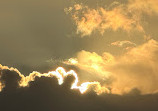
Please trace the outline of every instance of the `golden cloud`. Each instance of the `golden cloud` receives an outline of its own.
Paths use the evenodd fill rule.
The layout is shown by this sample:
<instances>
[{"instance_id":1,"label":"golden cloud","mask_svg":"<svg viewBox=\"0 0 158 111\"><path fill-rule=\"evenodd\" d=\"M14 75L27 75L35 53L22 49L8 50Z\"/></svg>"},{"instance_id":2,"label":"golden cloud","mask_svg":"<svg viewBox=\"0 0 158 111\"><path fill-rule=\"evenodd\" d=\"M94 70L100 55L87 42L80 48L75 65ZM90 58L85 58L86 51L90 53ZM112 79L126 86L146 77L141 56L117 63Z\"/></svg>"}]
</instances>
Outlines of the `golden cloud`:
<instances>
[{"instance_id":1,"label":"golden cloud","mask_svg":"<svg viewBox=\"0 0 158 111\"><path fill-rule=\"evenodd\" d=\"M156 93L158 90L158 82L157 84L158 78L158 67L157 69L158 63L158 58L157 60L158 52L158 42L154 40L150 40L142 45L133 48L129 50L124 54L120 56L113 56L109 53L105 53L101 56L93 52L82 51L78 53L77 57L66 62L68 63L76 66L83 70L87 70L87 72L91 71L93 75L97 78L99 77L105 80L105 82L112 78L114 79L109 83L104 85L111 87L111 93L116 94L120 94L129 93L131 90L136 88L141 91L142 94ZM71 60L75 60L74 64L72 64Z\"/></svg>"},{"instance_id":2,"label":"golden cloud","mask_svg":"<svg viewBox=\"0 0 158 111\"><path fill-rule=\"evenodd\" d=\"M151 14L149 15L154 14L158 14L158 1L156 0L128 0L128 10L133 11L133 13L142 13Z\"/></svg>"},{"instance_id":3,"label":"golden cloud","mask_svg":"<svg viewBox=\"0 0 158 111\"><path fill-rule=\"evenodd\" d=\"M76 4L72 7L66 8L64 12L71 13L72 18L74 21L76 25L77 29L77 34L81 34L81 37L87 36L92 34L93 32L98 31L102 34L103 34L105 30L110 29L111 29L114 31L121 29L124 31L129 32L133 30L136 30L140 32L144 32L144 30L142 24L143 24L141 19L143 14L151 15L152 14L158 14L158 1L154 0L127 0L129 1L125 4L119 4L119 3L112 8L111 7L105 8L103 7L91 8L86 5L80 4Z\"/></svg>"}]
</instances>

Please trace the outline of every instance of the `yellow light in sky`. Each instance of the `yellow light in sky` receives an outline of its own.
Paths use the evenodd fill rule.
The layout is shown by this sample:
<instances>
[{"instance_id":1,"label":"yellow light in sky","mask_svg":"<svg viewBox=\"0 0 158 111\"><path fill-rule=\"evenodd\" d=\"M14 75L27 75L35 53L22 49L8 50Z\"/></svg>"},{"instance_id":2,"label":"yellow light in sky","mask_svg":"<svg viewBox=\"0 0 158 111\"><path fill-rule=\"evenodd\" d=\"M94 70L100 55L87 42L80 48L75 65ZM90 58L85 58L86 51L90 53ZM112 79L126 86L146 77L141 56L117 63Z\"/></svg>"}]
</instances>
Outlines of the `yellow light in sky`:
<instances>
[{"instance_id":1,"label":"yellow light in sky","mask_svg":"<svg viewBox=\"0 0 158 111\"><path fill-rule=\"evenodd\" d=\"M71 75L75 77L75 79L71 86L71 89L78 89L82 94L86 92L90 86L94 86L94 91L98 94L102 94L99 92L109 93L109 89L105 87L100 85L100 83L96 81L92 82L85 82L80 85L78 85L79 80L78 77L77 73L73 70L71 70L67 72L66 71L63 67L58 67L55 71L51 71L47 73L42 74L38 72L34 72L30 74L31 75L25 77L24 75L20 74L20 75L22 78L19 84L21 85L19 86L24 86L22 87L28 86L28 85L30 81L34 81L35 79L35 77L53 77L55 76L58 80L58 84L61 85L63 84L64 80L64 78L68 76L69 75ZM77 62L75 61L72 59L73 62Z\"/></svg>"}]
</instances>

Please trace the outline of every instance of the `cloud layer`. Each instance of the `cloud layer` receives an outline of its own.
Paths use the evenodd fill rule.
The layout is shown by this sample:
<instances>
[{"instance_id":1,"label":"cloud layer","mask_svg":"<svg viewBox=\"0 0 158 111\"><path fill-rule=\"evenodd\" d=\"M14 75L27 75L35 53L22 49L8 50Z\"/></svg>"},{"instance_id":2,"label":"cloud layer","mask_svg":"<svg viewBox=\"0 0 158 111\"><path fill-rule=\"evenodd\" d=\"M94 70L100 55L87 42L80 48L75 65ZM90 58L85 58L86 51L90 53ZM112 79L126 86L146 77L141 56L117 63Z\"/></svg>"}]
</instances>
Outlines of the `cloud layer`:
<instances>
[{"instance_id":1,"label":"cloud layer","mask_svg":"<svg viewBox=\"0 0 158 111\"><path fill-rule=\"evenodd\" d=\"M13 70L3 67L4 69L0 71L1 77L1 82L5 83L5 87L4 88L0 93L0 109L3 111L12 111L10 110L17 111L66 111L64 110L69 111L97 111L95 110L103 111L107 110L114 111L147 111L154 111L158 109L157 102L158 96L157 94L151 95L139 95L139 91L138 90L134 90L128 94L123 96L110 94L106 94L98 96L94 93L90 91L82 96L78 91L72 90L70 90L70 87L74 79L71 75L69 77L65 79L65 81L63 85L58 85L58 81L56 78L44 77L36 77L34 81L30 81L29 86L30 87L19 87L19 80L21 79L17 71L12 69Z\"/></svg>"},{"instance_id":2,"label":"cloud layer","mask_svg":"<svg viewBox=\"0 0 158 111\"><path fill-rule=\"evenodd\" d=\"M157 58L158 54L158 42L154 40L149 40L148 42L136 47L130 48L132 49L127 50L127 52L119 56L114 56L109 53L106 52L101 56L93 52L93 53L87 51L83 51L79 52L76 58L69 59L68 63L76 66L83 70L86 70L87 72L91 72L92 76L96 77L97 78L104 79L105 83L105 85L110 87L111 89L111 93L116 94L121 94L128 93L135 88L141 91L142 94L156 93L158 90L158 86L157 82L158 80L158 76L157 72L158 72L157 66L158 60ZM77 62L72 62L72 61L76 61Z\"/></svg>"},{"instance_id":3,"label":"cloud layer","mask_svg":"<svg viewBox=\"0 0 158 111\"><path fill-rule=\"evenodd\" d=\"M158 83L157 85L158 77L157 73L158 71L157 67L158 59L157 60L158 52L158 42L154 40L150 40L142 45L131 48L127 50L127 52L119 56L113 56L112 54L105 52L101 56L94 52L82 51L77 54L77 57L69 59L69 60L64 62L64 64L72 65L77 67L80 71L79 74L80 80L78 77L77 73L76 73L72 70L71 70L67 72L61 67L57 68L56 71L51 71L47 73L42 74L38 72L33 71L35 72L29 74L29 76L25 76L21 74L18 70L13 68L9 68L5 66L0 65L0 82L1 90L5 89L9 85L13 85L8 83L12 81L15 77L16 83L16 87L12 86L13 87L11 90L15 89L19 87L24 87L29 86L30 82L35 80L36 77L49 77L51 78L56 77L59 85L63 84L64 82L65 77L71 75L75 78L74 81L70 87L71 89L75 89L81 91L79 92L84 93L88 88L92 89L98 94L106 93L119 94L123 94L128 93L134 89L138 89L142 94L148 94L157 93L158 89ZM11 73L13 72L13 76L8 74L8 73L12 72ZM5 80L9 80L9 82L3 81Z\"/></svg>"}]
</instances>

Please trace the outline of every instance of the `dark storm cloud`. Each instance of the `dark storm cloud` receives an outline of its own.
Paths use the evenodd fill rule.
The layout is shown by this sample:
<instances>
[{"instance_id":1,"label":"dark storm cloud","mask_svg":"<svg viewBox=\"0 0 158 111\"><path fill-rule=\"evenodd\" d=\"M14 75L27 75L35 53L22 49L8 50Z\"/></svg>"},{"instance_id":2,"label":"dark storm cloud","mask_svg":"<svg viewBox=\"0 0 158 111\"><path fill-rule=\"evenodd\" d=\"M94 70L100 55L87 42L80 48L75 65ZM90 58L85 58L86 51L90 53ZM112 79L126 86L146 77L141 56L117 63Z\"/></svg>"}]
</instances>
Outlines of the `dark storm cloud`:
<instances>
[{"instance_id":1,"label":"dark storm cloud","mask_svg":"<svg viewBox=\"0 0 158 111\"><path fill-rule=\"evenodd\" d=\"M58 83L56 78L41 77L41 78L37 77L34 79L36 80L29 83L29 87L19 87L19 81L21 78L16 70L4 68L0 70L1 81L4 86L5 83L5 86L0 94L0 110L5 111L106 111L104 110L111 111L154 111L158 110L158 105L157 107L158 101L158 96L157 94L151 95L139 95L139 91L136 89L132 91L128 94L121 96L109 94L107 95L102 95L98 96L94 93L89 91L85 94L81 95L77 90L70 90L70 86L74 79L72 76L68 76L65 80L64 84L60 86L60 85L56 84Z\"/></svg>"}]
</instances>

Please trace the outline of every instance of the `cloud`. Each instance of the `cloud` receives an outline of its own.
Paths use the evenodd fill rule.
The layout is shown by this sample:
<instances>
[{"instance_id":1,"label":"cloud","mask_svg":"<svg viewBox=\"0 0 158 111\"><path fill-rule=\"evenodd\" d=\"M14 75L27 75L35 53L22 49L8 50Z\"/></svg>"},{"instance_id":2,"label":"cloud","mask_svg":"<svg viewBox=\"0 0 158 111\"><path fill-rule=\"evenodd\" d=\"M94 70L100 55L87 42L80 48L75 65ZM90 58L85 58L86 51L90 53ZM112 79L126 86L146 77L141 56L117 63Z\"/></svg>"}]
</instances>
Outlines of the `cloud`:
<instances>
[{"instance_id":1,"label":"cloud","mask_svg":"<svg viewBox=\"0 0 158 111\"><path fill-rule=\"evenodd\" d=\"M66 13L70 13L75 24L77 29L77 34L81 34L81 37L88 36L92 34L94 32L98 31L102 34L108 29L113 29L111 30L116 31L120 29L126 32L130 32L134 30L144 33L143 23L142 18L143 14L149 15L158 14L158 7L157 9L158 2L155 0L128 0L128 2L124 4L118 3L119 2L114 2L108 7L103 7L91 8L86 5L82 4L76 4L72 7L70 7L66 9L65 10Z\"/></svg>"},{"instance_id":2,"label":"cloud","mask_svg":"<svg viewBox=\"0 0 158 111\"><path fill-rule=\"evenodd\" d=\"M83 8L81 8L78 10L76 10L76 8L73 9L76 11L72 12L72 17L75 22L75 23L77 27L77 32L79 35L80 33L82 37L89 35L96 30L103 34L106 29L111 29L115 31L119 29L122 29L126 31L129 31L136 28L141 31L143 30L139 23L134 19L127 16L126 17L127 12L125 12L123 6L121 5L116 7L111 10L106 9L102 7L101 7L94 9L88 7L88 6L81 5L79 6ZM78 3L77 5L79 5ZM75 7L75 5L73 6Z\"/></svg>"},{"instance_id":3,"label":"cloud","mask_svg":"<svg viewBox=\"0 0 158 111\"><path fill-rule=\"evenodd\" d=\"M58 85L58 81L56 78L44 77L36 77L34 81L30 81L29 86L30 87L19 87L18 83L20 79L20 77L16 69L10 68L9 70L8 68L3 66L3 70L0 70L2 76L1 80L8 85L0 93L0 105L1 105L0 109L3 111L22 111L20 110L27 111L67 111L71 110L76 111L95 111L99 109L99 111L105 111L105 109L111 111L134 111L141 111L139 110L148 111L154 111L158 109L157 104L157 100L158 96L157 94L149 95L140 95L138 90L134 90L128 94L122 96L118 95L108 94L99 95L99 96L92 92L85 93L84 95L81 95L78 91L69 89L74 79L74 77L70 76L67 77L63 85Z\"/></svg>"},{"instance_id":4,"label":"cloud","mask_svg":"<svg viewBox=\"0 0 158 111\"><path fill-rule=\"evenodd\" d=\"M133 88L137 88L144 94L149 93L153 93L157 92L158 87L156 86L157 82L156 82L158 78L157 73L158 71L156 67L157 66L158 58L157 60L158 52L158 45L157 41L153 40L151 40L146 43L140 46L134 48L129 51L124 55L122 57L118 57L117 60L117 64L116 64L112 67L110 69L116 77L117 78L116 83L114 81L114 88L116 85L116 89L118 88L121 92L121 89L125 91L126 90L130 90Z\"/></svg>"},{"instance_id":5,"label":"cloud","mask_svg":"<svg viewBox=\"0 0 158 111\"><path fill-rule=\"evenodd\" d=\"M124 49L129 49L136 46L136 44L130 41L125 40L123 41L116 41L111 43L112 46L116 46L126 48Z\"/></svg>"},{"instance_id":6,"label":"cloud","mask_svg":"<svg viewBox=\"0 0 158 111\"><path fill-rule=\"evenodd\" d=\"M106 86L111 88L111 93L116 94L121 94L128 93L135 88L141 91L142 95L143 94L157 93L158 89L158 83L157 85L158 77L158 73L157 75L158 70L157 68L158 58L157 60L158 52L158 42L154 40L149 40L149 41L140 46L134 47L129 50L124 54L119 56L114 56L109 53L106 52L101 56L93 52L83 51L79 52L77 56L77 57L73 59L76 61L73 65L75 65L81 69L92 72L92 76L96 77L96 79L100 77L100 78L104 79L105 83ZM72 64L71 60L67 61L70 64Z\"/></svg>"},{"instance_id":7,"label":"cloud","mask_svg":"<svg viewBox=\"0 0 158 111\"><path fill-rule=\"evenodd\" d=\"M105 66L111 65L114 61L114 57L110 54L105 52L105 54L104 52L102 56L101 56L97 54L98 53L92 52L93 53L83 50L77 53L77 57L75 58L71 58L67 61L64 62L64 63L69 65L73 65L77 66L80 70L80 73L79 71L81 81L85 81L89 80L90 81L94 81L98 80L99 82L103 81L101 82L105 83L103 82L108 83L106 80L107 80L107 78L111 79L111 73L108 71L106 71Z\"/></svg>"},{"instance_id":8,"label":"cloud","mask_svg":"<svg viewBox=\"0 0 158 111\"><path fill-rule=\"evenodd\" d=\"M128 0L128 9L131 11L133 11L133 13L145 13L150 15L153 14L158 14L158 9L157 4L158 6L158 1L156 0Z\"/></svg>"},{"instance_id":9,"label":"cloud","mask_svg":"<svg viewBox=\"0 0 158 111\"><path fill-rule=\"evenodd\" d=\"M66 71L63 67L59 67L54 71L50 71L47 73L42 74L38 72L35 71L31 73L27 76L22 75L18 70L13 68L9 68L6 66L1 66L0 81L1 85L0 89L1 91L7 89L9 85L10 86L11 86L11 89L15 90L16 88L21 87L28 87L31 81L36 81L34 80L38 77L46 77L51 78L56 77L58 81L58 84L61 85L64 83L65 78L67 78L69 76L73 76L74 78L74 80L70 87L70 88L74 90L74 89L80 91L82 94L86 92L89 88L94 87L92 88L96 93L96 94L109 93L109 89L103 86L101 86L100 82L94 81L91 82L87 81L80 84L79 83L79 79L77 73L73 70L71 70L67 72ZM8 88L10 89L10 87ZM13 74L10 74L11 73ZM12 86L13 85L15 86Z\"/></svg>"},{"instance_id":10,"label":"cloud","mask_svg":"<svg viewBox=\"0 0 158 111\"><path fill-rule=\"evenodd\" d=\"M0 77L1 87L0 98L1 110L8 111L12 110L21 111L21 110L28 111L44 111L51 111L55 110L60 111L71 110L75 111L86 110L86 111L97 110L103 111L106 109L112 111L133 111L133 110L137 111L144 110L149 111L153 111L157 110L157 95L158 83L157 85L158 78L157 74L158 70L157 68L158 62L157 55L158 57L158 42L154 40L150 40L142 45L137 46L129 50L124 54L119 56L113 56L112 54L105 52L101 56L94 52L82 51L78 53L76 58L73 58L66 62L69 64L74 65L81 69L91 73L95 80L99 80L103 79L102 84L111 89L111 94L103 93L100 95L96 95L96 93L89 89L85 94L81 95L77 89L71 90L70 88L74 82L75 77L70 75L65 78L63 84L59 85L59 81L57 77L52 77L48 74L42 74L38 72L34 72L27 76L22 75L17 69L13 68L9 68L5 66L0 65ZM23 82L23 86L28 86L26 87L21 87ZM84 72L84 76L88 75ZM143 94L149 94L147 95L140 95ZM84 78L87 80L90 78ZM120 95L114 95L118 93ZM61 74L63 72L59 71Z\"/></svg>"},{"instance_id":11,"label":"cloud","mask_svg":"<svg viewBox=\"0 0 158 111\"><path fill-rule=\"evenodd\" d=\"M158 42L154 40L150 40L142 45L134 47L128 50L123 54L119 56L114 56L108 52L104 52L101 56L94 52L82 51L78 53L76 58L72 58L67 61L64 62L64 64L73 65L80 69L79 73L79 77L77 74L74 70L71 70L67 72L64 68L60 67L59 67L54 71L50 71L46 73L41 74L41 73L35 71L31 73L27 76L25 76L18 71L17 69L13 68L9 68L6 66L0 66L0 76L1 90L8 90L13 91L17 89L17 88L29 86L31 81L35 81L35 80L38 76L39 78L44 77L52 78L56 77L59 85L63 84L66 77L71 76L75 78L70 88L78 90L82 93L86 92L89 88L92 89L98 94L106 93L119 94L129 93L130 91L134 89L138 89L142 94L146 94L157 93L158 89L157 84L158 78L157 74L158 70L156 66L158 65L158 58L157 60L158 52Z\"/></svg>"}]
</instances>

